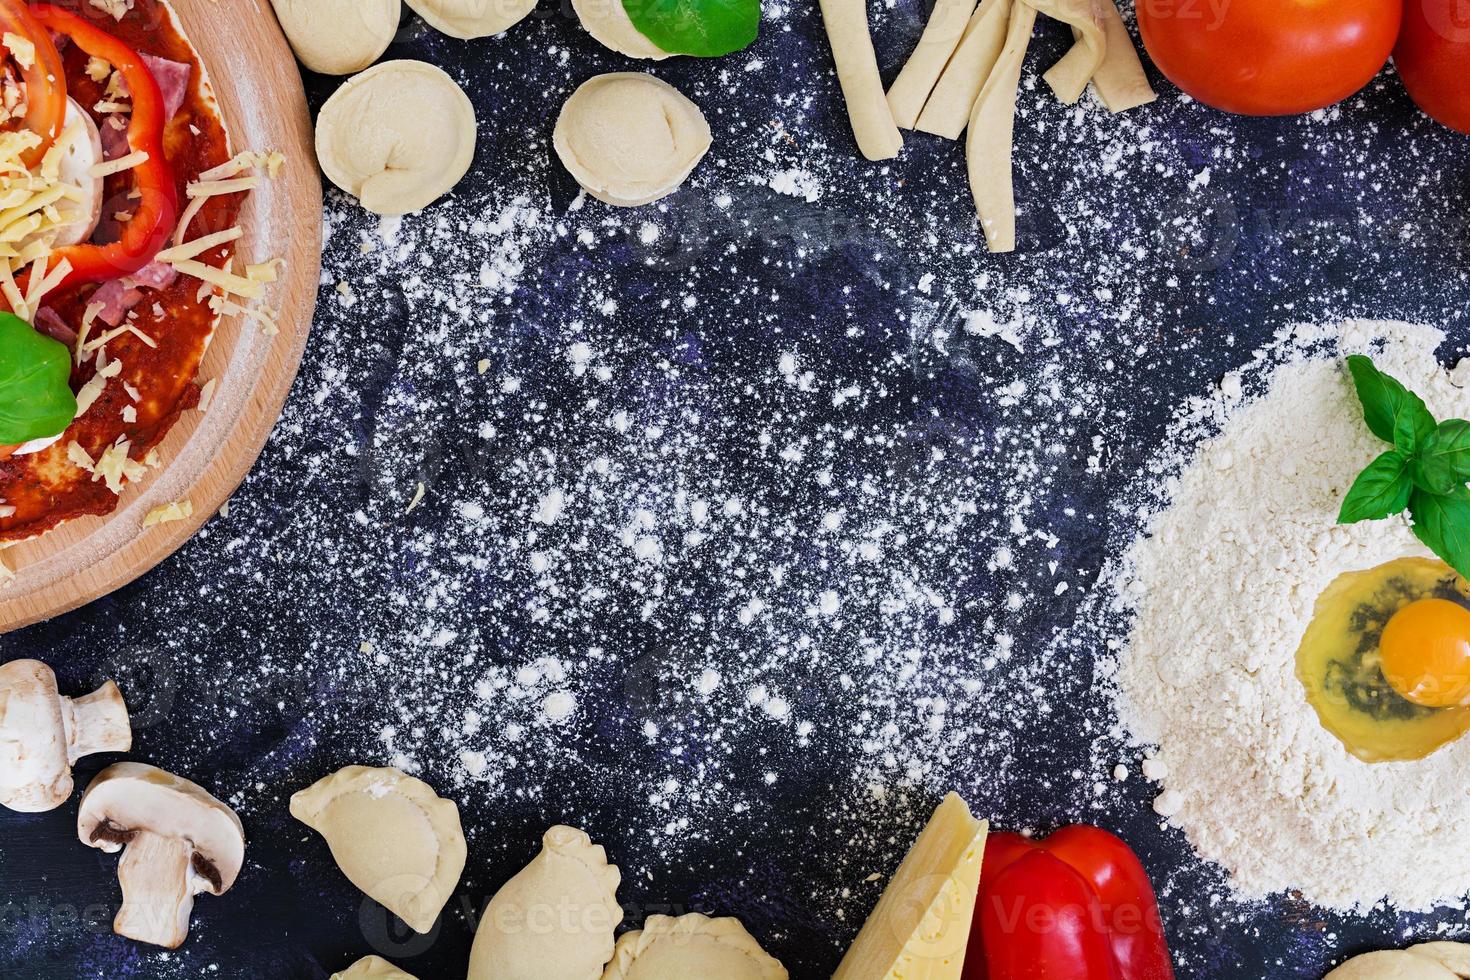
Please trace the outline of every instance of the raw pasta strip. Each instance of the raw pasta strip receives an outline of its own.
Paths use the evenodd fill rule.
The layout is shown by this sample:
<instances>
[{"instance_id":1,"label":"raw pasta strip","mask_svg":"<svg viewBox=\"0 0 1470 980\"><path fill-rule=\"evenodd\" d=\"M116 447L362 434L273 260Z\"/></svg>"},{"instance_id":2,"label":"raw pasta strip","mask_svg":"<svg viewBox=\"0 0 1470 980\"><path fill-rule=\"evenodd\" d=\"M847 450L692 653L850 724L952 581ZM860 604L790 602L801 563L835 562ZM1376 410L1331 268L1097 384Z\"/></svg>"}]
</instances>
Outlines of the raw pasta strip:
<instances>
[{"instance_id":1,"label":"raw pasta strip","mask_svg":"<svg viewBox=\"0 0 1470 980\"><path fill-rule=\"evenodd\" d=\"M903 138L894 120L883 88L868 22L866 0L820 0L820 6L853 130L860 150L867 159L876 161L895 158L902 148Z\"/></svg>"},{"instance_id":2,"label":"raw pasta strip","mask_svg":"<svg viewBox=\"0 0 1470 980\"><path fill-rule=\"evenodd\" d=\"M1013 0L982 0L969 22L959 46L946 66L916 123L916 129L954 140L958 139L968 124L980 93L1003 49Z\"/></svg>"},{"instance_id":3,"label":"raw pasta strip","mask_svg":"<svg viewBox=\"0 0 1470 980\"><path fill-rule=\"evenodd\" d=\"M1158 97L1148 80L1133 42L1113 0L1097 0L1102 9L1106 45L1104 59L1092 78L1098 96L1111 113L1120 113L1152 102ZM1081 40L1081 31L1073 27L1074 38Z\"/></svg>"},{"instance_id":4,"label":"raw pasta strip","mask_svg":"<svg viewBox=\"0 0 1470 980\"><path fill-rule=\"evenodd\" d=\"M1063 57L1042 76L1061 102L1071 105L1078 100L1103 61L1107 42L1104 34L1101 11L1094 0L1024 0L1042 14L1072 26L1080 37Z\"/></svg>"},{"instance_id":5,"label":"raw pasta strip","mask_svg":"<svg viewBox=\"0 0 1470 980\"><path fill-rule=\"evenodd\" d=\"M969 177L978 215L991 252L1011 252L1015 246L1015 208L1012 168L1013 132L1017 90L1026 52L1034 29L1037 13L1035 7L1023 0L1012 7L1004 48L977 101L970 121L967 148Z\"/></svg>"},{"instance_id":6,"label":"raw pasta strip","mask_svg":"<svg viewBox=\"0 0 1470 980\"><path fill-rule=\"evenodd\" d=\"M963 38L969 21L976 7L976 0L937 0L917 46L888 91L888 102L897 125L903 129L912 129L951 57Z\"/></svg>"}]
</instances>

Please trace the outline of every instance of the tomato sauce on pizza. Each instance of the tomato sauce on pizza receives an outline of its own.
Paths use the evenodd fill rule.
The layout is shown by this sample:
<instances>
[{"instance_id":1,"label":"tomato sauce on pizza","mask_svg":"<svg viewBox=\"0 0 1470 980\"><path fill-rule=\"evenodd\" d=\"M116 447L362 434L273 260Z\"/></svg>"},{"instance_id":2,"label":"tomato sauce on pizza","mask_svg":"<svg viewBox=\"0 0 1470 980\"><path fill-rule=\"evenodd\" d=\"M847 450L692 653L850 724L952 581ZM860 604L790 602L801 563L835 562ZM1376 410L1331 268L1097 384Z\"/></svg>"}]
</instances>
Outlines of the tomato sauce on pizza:
<instances>
[{"instance_id":1,"label":"tomato sauce on pizza","mask_svg":"<svg viewBox=\"0 0 1470 980\"><path fill-rule=\"evenodd\" d=\"M243 311L232 300L259 294L257 284L274 278L271 266L238 267L234 257L243 197L278 161L251 152L234 156L205 68L168 7L159 0L95 0L65 8L0 0L0 19L9 58L0 103L5 105L7 87L19 88L28 112L5 123L0 138L22 148L8 164L0 159L0 205L8 187L37 187L57 200L35 211L38 226L8 247L8 212L0 206L0 250L22 253L0 258L1 305L71 353L70 388L76 399L77 415L60 434L0 449L0 542L35 537L72 518L111 513L124 487L158 464L156 449L183 413L200 407L199 367L221 315ZM53 44L64 76L64 109L49 91L50 115L37 118L31 90L40 85L35 66L51 56L27 48ZM48 149L40 155L29 144L38 134ZM6 381L4 352L0 350L0 394ZM0 403L0 434L7 411Z\"/></svg>"}]
</instances>

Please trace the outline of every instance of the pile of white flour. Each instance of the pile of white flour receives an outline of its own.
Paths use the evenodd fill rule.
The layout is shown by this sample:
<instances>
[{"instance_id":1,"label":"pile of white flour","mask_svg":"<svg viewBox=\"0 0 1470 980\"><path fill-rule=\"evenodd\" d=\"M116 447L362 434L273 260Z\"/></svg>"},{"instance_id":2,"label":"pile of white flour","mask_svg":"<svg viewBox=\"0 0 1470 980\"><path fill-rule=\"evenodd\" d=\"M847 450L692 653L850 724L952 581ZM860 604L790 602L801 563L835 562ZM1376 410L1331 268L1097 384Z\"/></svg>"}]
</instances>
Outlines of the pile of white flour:
<instances>
[{"instance_id":1,"label":"pile of white flour","mask_svg":"<svg viewBox=\"0 0 1470 980\"><path fill-rule=\"evenodd\" d=\"M1132 740L1158 746L1152 772L1165 774L1157 809L1184 830L1200 855L1227 868L1234 888L1248 898L1295 890L1317 905L1353 910L1385 900L1402 910L1423 910L1470 892L1470 789L1470 739L1459 740L1421 761L1370 765L1355 759L1320 724L1295 673L1295 653L1319 595L1338 575L1410 555L1427 555L1403 517L1345 527L1334 524L1342 497L1359 471L1386 447L1367 430L1342 357L1351 352L1371 353L1377 365L1423 396L1438 418L1470 417L1470 391L1456 386L1434 357L1443 334L1432 328L1382 323L1355 323L1333 328L1299 328L1240 376L1227 377L1214 398L1191 404L1156 472L1166 477L1160 508L1108 578L1115 611L1132 616L1132 631L1115 665L1120 717Z\"/></svg>"}]
</instances>

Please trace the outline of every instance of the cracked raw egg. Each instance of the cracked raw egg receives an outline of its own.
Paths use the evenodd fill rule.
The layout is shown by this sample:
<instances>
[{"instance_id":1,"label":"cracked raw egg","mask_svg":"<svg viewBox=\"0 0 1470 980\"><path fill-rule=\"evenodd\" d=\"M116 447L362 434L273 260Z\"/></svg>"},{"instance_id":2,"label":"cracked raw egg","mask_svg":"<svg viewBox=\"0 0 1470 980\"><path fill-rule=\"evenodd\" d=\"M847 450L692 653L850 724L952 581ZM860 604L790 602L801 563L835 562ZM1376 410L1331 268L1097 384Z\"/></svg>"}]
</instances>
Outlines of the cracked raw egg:
<instances>
[{"instance_id":1,"label":"cracked raw egg","mask_svg":"<svg viewBox=\"0 0 1470 980\"><path fill-rule=\"evenodd\" d=\"M1384 627L1380 640L1381 671L1392 688L1409 701L1428 708L1460 707L1470 701L1470 610L1454 602L1440 598L1423 598L1409 603L1393 615Z\"/></svg>"},{"instance_id":2,"label":"cracked raw egg","mask_svg":"<svg viewBox=\"0 0 1470 980\"><path fill-rule=\"evenodd\" d=\"M1341 741L1349 752L1368 763L1420 759L1470 731L1470 635L1470 586L1442 561L1407 557L1370 569L1345 573L1333 581L1319 597L1297 653L1297 673L1323 727Z\"/></svg>"}]
</instances>

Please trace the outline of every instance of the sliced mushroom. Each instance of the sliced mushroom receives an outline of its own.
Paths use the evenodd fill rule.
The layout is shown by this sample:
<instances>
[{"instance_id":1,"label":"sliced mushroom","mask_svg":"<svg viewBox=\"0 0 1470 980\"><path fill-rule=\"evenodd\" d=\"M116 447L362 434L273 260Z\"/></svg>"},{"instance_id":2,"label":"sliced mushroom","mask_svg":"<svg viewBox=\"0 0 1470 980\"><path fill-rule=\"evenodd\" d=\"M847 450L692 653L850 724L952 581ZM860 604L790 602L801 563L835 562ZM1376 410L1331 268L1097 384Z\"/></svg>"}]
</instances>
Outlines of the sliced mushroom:
<instances>
[{"instance_id":1,"label":"sliced mushroom","mask_svg":"<svg viewBox=\"0 0 1470 980\"><path fill-rule=\"evenodd\" d=\"M330 980L418 980L416 978L377 956L368 956L356 962L346 970L333 974Z\"/></svg>"},{"instance_id":2,"label":"sliced mushroom","mask_svg":"<svg viewBox=\"0 0 1470 980\"><path fill-rule=\"evenodd\" d=\"M607 863L606 852L579 829L554 825L543 836L543 848L532 861L498 891L483 914L474 941L467 980L597 980L614 954L614 934L624 915L615 895L621 879L618 867Z\"/></svg>"},{"instance_id":3,"label":"sliced mushroom","mask_svg":"<svg viewBox=\"0 0 1470 980\"><path fill-rule=\"evenodd\" d=\"M367 211L392 216L420 210L453 188L462 179L472 163L476 144L476 120L473 106L461 88L443 70L423 62L399 60L380 64L348 80L325 102L317 122L316 147L321 168L335 185L358 197Z\"/></svg>"},{"instance_id":4,"label":"sliced mushroom","mask_svg":"<svg viewBox=\"0 0 1470 980\"><path fill-rule=\"evenodd\" d=\"M290 802L291 815L320 833L326 840L338 867L357 888L387 908L420 934L428 934L459 881L466 860L467 850L456 803L439 797L430 786L393 768L349 766L293 795Z\"/></svg>"},{"instance_id":5,"label":"sliced mushroom","mask_svg":"<svg viewBox=\"0 0 1470 980\"><path fill-rule=\"evenodd\" d=\"M582 25L592 37L607 48L631 58L659 60L671 57L637 29L628 15L623 0L572 0L572 5Z\"/></svg>"},{"instance_id":6,"label":"sliced mushroom","mask_svg":"<svg viewBox=\"0 0 1470 980\"><path fill-rule=\"evenodd\" d=\"M68 97L63 126L64 149L59 160L59 176L61 183L75 189L75 199L65 199L56 206L71 220L58 228L54 242L55 247L75 245L89 240L97 228L103 204L104 179L92 175L92 167L103 162L104 154L100 132L95 121L74 99Z\"/></svg>"},{"instance_id":7,"label":"sliced mushroom","mask_svg":"<svg viewBox=\"0 0 1470 980\"><path fill-rule=\"evenodd\" d=\"M450 36L463 39L479 38L502 33L529 15L536 5L536 0L407 0L409 6L433 28Z\"/></svg>"},{"instance_id":8,"label":"sliced mushroom","mask_svg":"<svg viewBox=\"0 0 1470 980\"><path fill-rule=\"evenodd\" d=\"M379 58L395 38L402 14L402 0L271 0L282 29L301 63L312 71L333 75L346 75L362 70Z\"/></svg>"},{"instance_id":9,"label":"sliced mushroom","mask_svg":"<svg viewBox=\"0 0 1470 980\"><path fill-rule=\"evenodd\" d=\"M788 971L765 951L735 918L710 918L696 912L676 918L662 915L649 915L642 930L626 933L618 940L613 960L607 966L601 980L666 980L670 978L698 977L702 980L788 980Z\"/></svg>"},{"instance_id":10,"label":"sliced mushroom","mask_svg":"<svg viewBox=\"0 0 1470 980\"><path fill-rule=\"evenodd\" d=\"M126 849L117 869L124 902L113 923L116 934L166 948L177 948L186 939L195 895L207 892L218 896L232 888L243 863L245 840L242 826L234 811L192 782L152 766L136 763L120 763L103 770L93 781L82 799L77 831L83 843L110 853Z\"/></svg>"},{"instance_id":11,"label":"sliced mushroom","mask_svg":"<svg viewBox=\"0 0 1470 980\"><path fill-rule=\"evenodd\" d=\"M127 708L115 683L109 681L92 694L76 699L60 696L54 671L36 660L15 660L0 666L0 805L25 813L52 810L67 800L73 791L72 766L83 756L105 752L125 752L131 748L132 738Z\"/></svg>"},{"instance_id":12,"label":"sliced mushroom","mask_svg":"<svg viewBox=\"0 0 1470 980\"><path fill-rule=\"evenodd\" d=\"M554 129L554 147L561 162L591 196L614 206L631 207L655 202L679 189L712 145L709 125L698 107L670 84L644 73L614 73L593 77L578 88L564 106Z\"/></svg>"}]
</instances>

